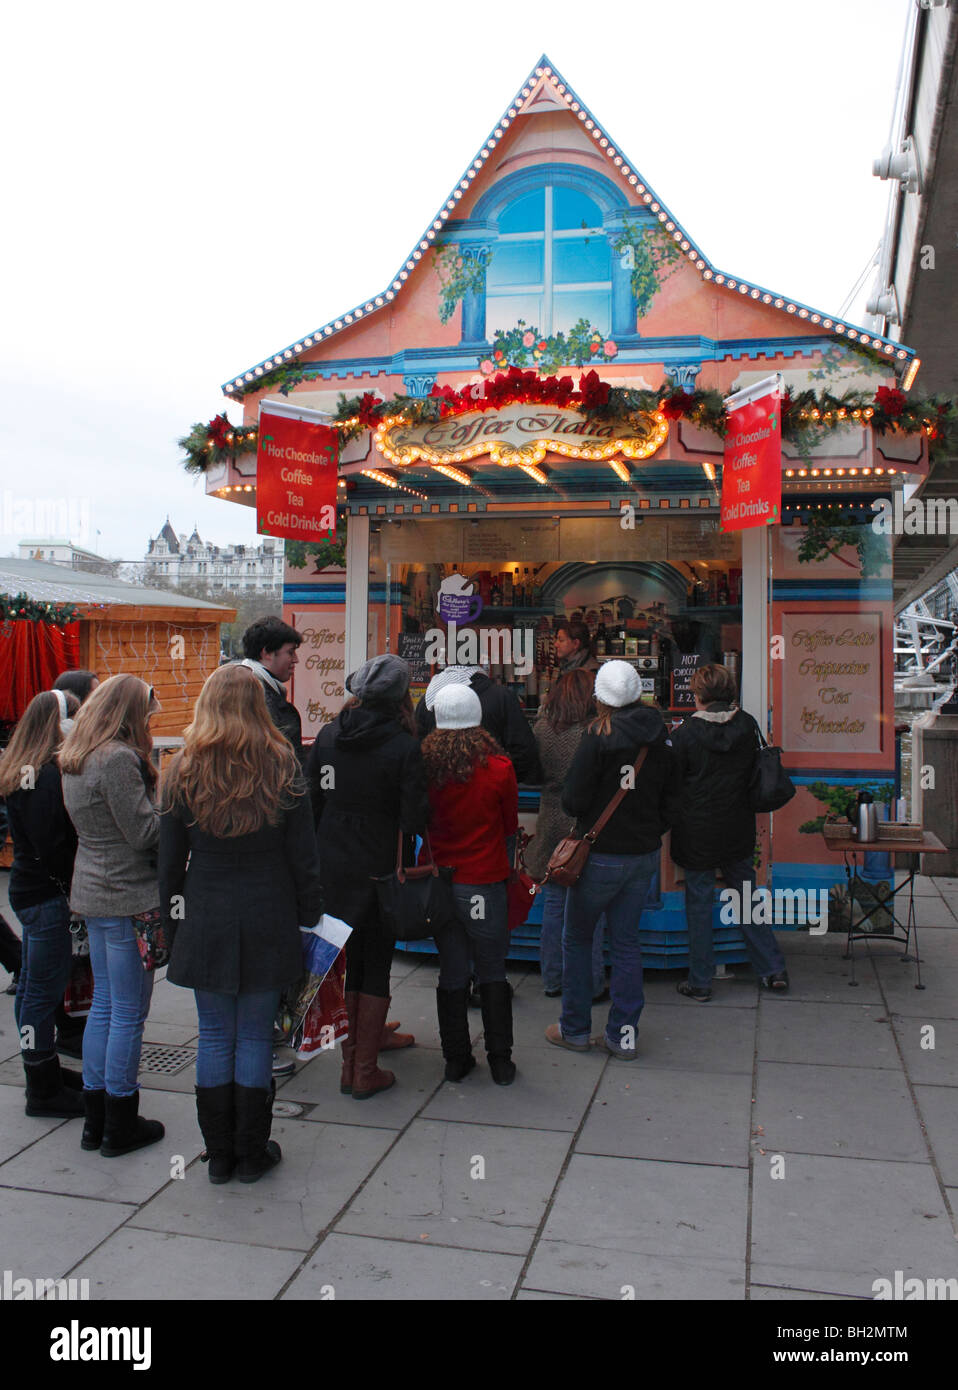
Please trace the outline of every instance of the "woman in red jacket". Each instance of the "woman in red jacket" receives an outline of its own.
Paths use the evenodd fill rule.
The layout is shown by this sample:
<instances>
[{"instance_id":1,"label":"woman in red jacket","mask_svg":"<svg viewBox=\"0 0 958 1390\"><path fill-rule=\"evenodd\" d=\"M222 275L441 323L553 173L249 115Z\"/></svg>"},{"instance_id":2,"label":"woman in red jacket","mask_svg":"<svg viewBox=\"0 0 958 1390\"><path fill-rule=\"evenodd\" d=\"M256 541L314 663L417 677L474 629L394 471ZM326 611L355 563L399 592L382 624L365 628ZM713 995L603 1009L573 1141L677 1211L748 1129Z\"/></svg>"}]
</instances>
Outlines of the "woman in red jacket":
<instances>
[{"instance_id":1,"label":"woman in red jacket","mask_svg":"<svg viewBox=\"0 0 958 1390\"><path fill-rule=\"evenodd\" d=\"M508 944L507 885L510 869L506 841L518 828L518 791L512 763L489 733L480 726L483 711L477 694L467 685L449 685L438 692L434 706L437 727L422 743L431 806L430 837L436 863L454 867L453 888L463 932L448 931L437 942L441 955L440 987L437 998L444 1056L459 1071L448 1079L461 1079L474 1065L465 1018L470 949L478 978L487 1056L493 1080L500 1085L512 1084L517 1070L510 1057L513 1042L511 991L504 968Z\"/></svg>"}]
</instances>

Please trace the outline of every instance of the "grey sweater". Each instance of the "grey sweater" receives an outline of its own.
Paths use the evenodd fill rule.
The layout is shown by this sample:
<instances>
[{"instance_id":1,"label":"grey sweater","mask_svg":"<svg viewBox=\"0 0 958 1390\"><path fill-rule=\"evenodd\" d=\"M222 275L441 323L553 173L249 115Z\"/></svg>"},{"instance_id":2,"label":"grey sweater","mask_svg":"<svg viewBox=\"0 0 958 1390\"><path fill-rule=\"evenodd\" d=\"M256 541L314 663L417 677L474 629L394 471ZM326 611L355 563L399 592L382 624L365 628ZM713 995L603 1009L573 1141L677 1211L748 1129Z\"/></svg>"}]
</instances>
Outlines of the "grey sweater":
<instances>
[{"instance_id":1,"label":"grey sweater","mask_svg":"<svg viewBox=\"0 0 958 1390\"><path fill-rule=\"evenodd\" d=\"M145 786L138 754L128 746L114 741L89 755L82 774L62 774L63 800L79 839L70 895L70 907L75 913L90 917L130 916L159 906L159 893L155 853L159 835L159 814Z\"/></svg>"}]
</instances>

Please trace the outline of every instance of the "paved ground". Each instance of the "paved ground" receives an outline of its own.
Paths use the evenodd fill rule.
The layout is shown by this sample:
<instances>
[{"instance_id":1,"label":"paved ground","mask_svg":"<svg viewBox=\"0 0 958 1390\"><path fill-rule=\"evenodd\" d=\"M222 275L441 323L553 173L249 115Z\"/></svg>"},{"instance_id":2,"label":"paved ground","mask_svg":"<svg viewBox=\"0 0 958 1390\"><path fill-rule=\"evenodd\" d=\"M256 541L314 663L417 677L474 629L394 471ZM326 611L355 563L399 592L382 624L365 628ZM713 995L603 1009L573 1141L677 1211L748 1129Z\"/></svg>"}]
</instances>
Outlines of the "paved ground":
<instances>
[{"instance_id":1,"label":"paved ground","mask_svg":"<svg viewBox=\"0 0 958 1390\"><path fill-rule=\"evenodd\" d=\"M171 1076L143 1072L143 1112L167 1125L165 1142L119 1161L80 1151L78 1123L26 1119L11 999L0 995L0 1262L16 1276L89 1278L92 1298L357 1299L655 1299L869 1299L877 1278L958 1278L958 880L924 880L919 887L924 992L891 944L861 943L858 989L849 987L842 937L782 933L794 987L787 998L760 996L747 976L716 982L712 1004L699 1006L675 994L678 972L650 972L637 1063L563 1052L545 1043L542 1031L557 1015L533 967L514 972L517 1083L497 1089L482 1065L461 1085L442 1084L435 1018L433 962L396 953L392 1015L416 1032L418 1047L393 1055L398 1085L363 1104L339 1095L337 1058L321 1054L281 1087L280 1098L303 1106L300 1116L273 1124L285 1161L257 1185L210 1186L199 1153L191 1066ZM173 1046L196 1044L192 994L159 980L145 1040Z\"/></svg>"}]
</instances>

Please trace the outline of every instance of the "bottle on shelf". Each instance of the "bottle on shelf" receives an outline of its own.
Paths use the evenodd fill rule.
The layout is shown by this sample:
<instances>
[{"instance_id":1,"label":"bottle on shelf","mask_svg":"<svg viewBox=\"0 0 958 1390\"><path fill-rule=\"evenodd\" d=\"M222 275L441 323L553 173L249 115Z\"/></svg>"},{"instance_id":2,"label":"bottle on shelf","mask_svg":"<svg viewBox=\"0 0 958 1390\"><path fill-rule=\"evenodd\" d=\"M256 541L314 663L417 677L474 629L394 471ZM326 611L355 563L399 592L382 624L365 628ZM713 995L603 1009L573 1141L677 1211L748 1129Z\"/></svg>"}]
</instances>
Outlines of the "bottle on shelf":
<instances>
[{"instance_id":1,"label":"bottle on shelf","mask_svg":"<svg viewBox=\"0 0 958 1390\"><path fill-rule=\"evenodd\" d=\"M509 570L505 570L500 575L502 598L502 602L504 606L513 606L514 600L512 572Z\"/></svg>"},{"instance_id":2,"label":"bottle on shelf","mask_svg":"<svg viewBox=\"0 0 958 1390\"><path fill-rule=\"evenodd\" d=\"M502 590L498 578L494 578L492 582L491 591L491 602L492 606L502 606Z\"/></svg>"},{"instance_id":3,"label":"bottle on shelf","mask_svg":"<svg viewBox=\"0 0 958 1390\"><path fill-rule=\"evenodd\" d=\"M604 657L607 653L607 630L604 622L600 622L596 634L596 653L597 657Z\"/></svg>"},{"instance_id":4,"label":"bottle on shelf","mask_svg":"<svg viewBox=\"0 0 958 1390\"><path fill-rule=\"evenodd\" d=\"M624 654L626 658L638 656L638 638L636 634L632 633L626 633L624 639Z\"/></svg>"},{"instance_id":5,"label":"bottle on shelf","mask_svg":"<svg viewBox=\"0 0 958 1390\"><path fill-rule=\"evenodd\" d=\"M529 567L525 567L523 581L524 602L526 607L534 606L534 587Z\"/></svg>"},{"instance_id":6,"label":"bottle on shelf","mask_svg":"<svg viewBox=\"0 0 958 1390\"><path fill-rule=\"evenodd\" d=\"M513 607L521 607L525 606L525 594L522 581L521 570L519 566L516 566L513 582Z\"/></svg>"},{"instance_id":7,"label":"bottle on shelf","mask_svg":"<svg viewBox=\"0 0 958 1390\"><path fill-rule=\"evenodd\" d=\"M727 606L729 603L729 587L726 575L723 572L718 579L718 590L717 597L719 606Z\"/></svg>"}]
</instances>

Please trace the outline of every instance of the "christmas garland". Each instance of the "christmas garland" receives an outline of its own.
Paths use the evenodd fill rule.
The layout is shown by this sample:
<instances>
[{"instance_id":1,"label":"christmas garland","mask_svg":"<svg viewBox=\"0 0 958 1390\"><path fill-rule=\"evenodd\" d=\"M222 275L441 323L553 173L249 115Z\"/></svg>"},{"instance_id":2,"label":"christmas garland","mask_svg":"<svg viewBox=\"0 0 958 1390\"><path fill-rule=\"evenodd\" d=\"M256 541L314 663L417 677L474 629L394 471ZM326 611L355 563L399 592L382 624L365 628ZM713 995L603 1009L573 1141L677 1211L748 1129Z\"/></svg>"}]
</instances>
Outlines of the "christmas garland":
<instances>
[{"instance_id":1,"label":"christmas garland","mask_svg":"<svg viewBox=\"0 0 958 1390\"><path fill-rule=\"evenodd\" d=\"M58 626L75 621L79 615L79 610L72 604L47 603L31 599L27 594L21 592L16 595L0 594L0 620L23 620L47 623Z\"/></svg>"},{"instance_id":2,"label":"christmas garland","mask_svg":"<svg viewBox=\"0 0 958 1390\"><path fill-rule=\"evenodd\" d=\"M603 382L594 369L580 375L577 383L570 375L542 377L538 370L513 367L462 388L434 385L428 398L397 395L387 401L369 391L351 398L341 394L333 419L344 442L368 429L378 429L386 419L400 419L409 424L433 423L449 415L492 409L517 402L570 408L595 421L627 421L632 414L661 412L667 419L683 419L722 438L727 433L728 417L722 394L714 390L687 391L665 384L654 390L636 390ZM878 387L876 391L850 390L839 396L827 390L785 391L781 409L783 439L793 444L803 458L831 432L853 424L868 424L881 435L890 432L905 435L927 432L932 454L958 450L958 403L944 396L912 400L896 388ZM211 464L257 449L256 427L233 427L224 413L205 425L198 424L178 443L187 457L185 467L188 472L204 472ZM294 375L292 367L279 370Z\"/></svg>"}]
</instances>

